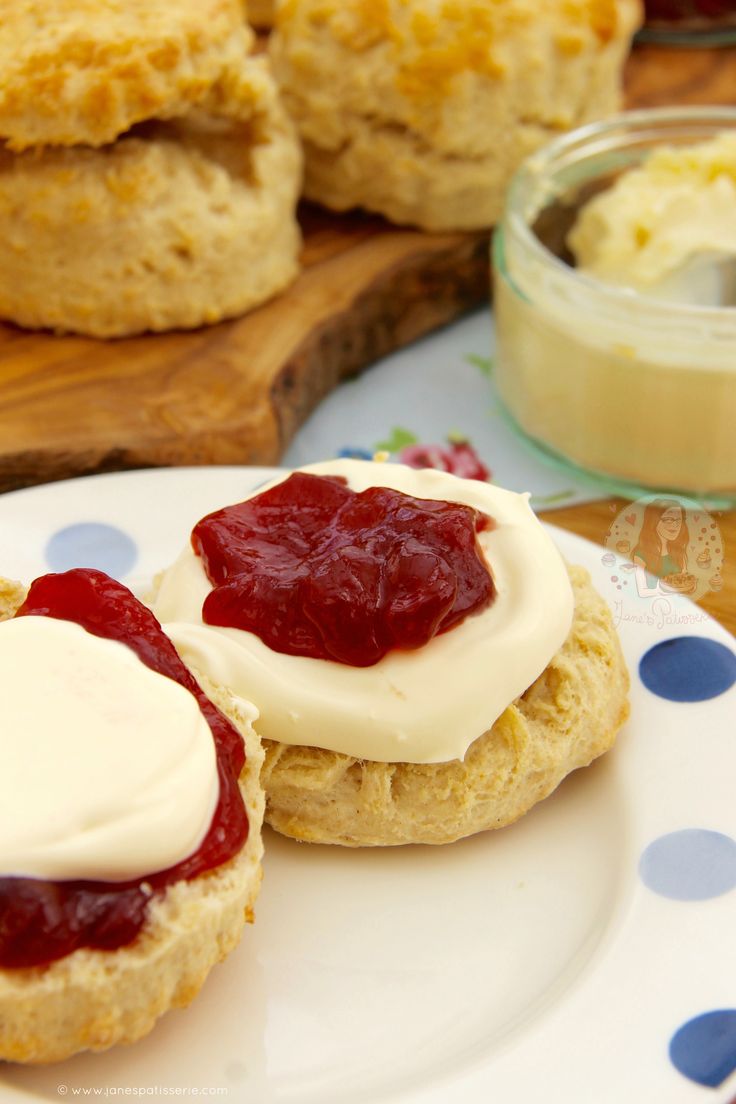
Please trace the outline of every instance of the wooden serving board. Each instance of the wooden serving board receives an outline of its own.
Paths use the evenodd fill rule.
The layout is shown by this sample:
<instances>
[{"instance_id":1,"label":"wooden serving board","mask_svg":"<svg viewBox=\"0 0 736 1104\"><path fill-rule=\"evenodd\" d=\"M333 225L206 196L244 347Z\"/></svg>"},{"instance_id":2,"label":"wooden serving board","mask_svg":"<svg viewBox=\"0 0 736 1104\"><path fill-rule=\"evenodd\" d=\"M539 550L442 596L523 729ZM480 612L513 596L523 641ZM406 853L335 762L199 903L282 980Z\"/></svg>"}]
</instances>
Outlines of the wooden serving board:
<instances>
[{"instance_id":1,"label":"wooden serving board","mask_svg":"<svg viewBox=\"0 0 736 1104\"><path fill-rule=\"evenodd\" d=\"M450 321L488 297L488 234L433 235L392 227L376 217L330 215L306 206L301 215L305 240L302 274L288 292L242 319L193 332L104 341L29 332L0 324L0 491L74 475L132 467L184 464L250 463L269 464L277 461L297 428L314 407L339 382L385 354ZM689 51L640 47L633 52L627 72L628 99L631 106L689 102L736 103L736 50Z\"/></svg>"}]
</instances>

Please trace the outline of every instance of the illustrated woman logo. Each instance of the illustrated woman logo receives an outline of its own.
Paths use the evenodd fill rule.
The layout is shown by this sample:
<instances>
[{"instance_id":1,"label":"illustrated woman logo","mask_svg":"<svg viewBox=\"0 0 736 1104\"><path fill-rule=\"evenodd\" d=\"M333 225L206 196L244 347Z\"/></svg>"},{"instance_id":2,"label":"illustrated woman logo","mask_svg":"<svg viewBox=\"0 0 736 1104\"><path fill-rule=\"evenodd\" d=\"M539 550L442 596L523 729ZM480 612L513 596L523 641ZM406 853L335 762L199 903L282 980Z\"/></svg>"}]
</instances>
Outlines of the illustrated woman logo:
<instances>
[{"instance_id":1,"label":"illustrated woman logo","mask_svg":"<svg viewBox=\"0 0 736 1104\"><path fill-rule=\"evenodd\" d=\"M681 506L677 501L666 499L655 499L646 506L638 541L631 556L634 564L660 579L687 572L687 549L690 538L686 519Z\"/></svg>"},{"instance_id":2,"label":"illustrated woman logo","mask_svg":"<svg viewBox=\"0 0 736 1104\"><path fill-rule=\"evenodd\" d=\"M608 551L602 559L603 564L614 572L610 577L620 595L621 602L628 598L669 600L677 595L696 600L720 589L722 585L723 542L717 522L699 502L672 497L651 496L626 505L617 515L609 528L605 542ZM627 557L622 563L617 557Z\"/></svg>"}]
</instances>

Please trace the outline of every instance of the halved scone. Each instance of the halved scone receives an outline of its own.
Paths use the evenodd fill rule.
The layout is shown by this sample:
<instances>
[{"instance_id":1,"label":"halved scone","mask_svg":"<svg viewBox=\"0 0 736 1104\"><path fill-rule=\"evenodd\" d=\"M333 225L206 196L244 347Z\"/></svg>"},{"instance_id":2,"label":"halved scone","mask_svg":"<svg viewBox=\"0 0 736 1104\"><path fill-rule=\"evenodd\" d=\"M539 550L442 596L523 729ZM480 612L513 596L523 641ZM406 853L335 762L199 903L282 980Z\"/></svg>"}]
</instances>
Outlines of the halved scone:
<instances>
[{"instance_id":1,"label":"halved scone","mask_svg":"<svg viewBox=\"0 0 736 1104\"><path fill-rule=\"evenodd\" d=\"M609 609L582 568L568 568L524 497L480 481L396 465L347 460L329 462L280 476L241 503L212 513L193 527L191 543L159 579L152 604L188 664L256 702L266 753L263 780L267 796L266 821L280 832L301 840L355 846L445 842L510 823L550 793L567 774L608 750L627 715L628 675Z\"/></svg>"},{"instance_id":2,"label":"halved scone","mask_svg":"<svg viewBox=\"0 0 736 1104\"><path fill-rule=\"evenodd\" d=\"M199 843L179 845L171 869L120 875L129 860L122 844L136 842L140 850L159 853L160 838L171 830L164 797L184 797L192 788L170 789L167 777L152 777L141 766L139 787L118 810L94 802L71 817L61 795L56 809L53 792L37 819L37 831L24 813L19 819L19 840L3 842L0 872L0 1059L42 1064L61 1060L81 1050L102 1050L118 1043L131 1043L145 1035L168 1009L189 1004L213 967L235 947L253 911L261 880L263 793L258 779L264 753L252 726L253 708L203 679L195 700L216 745L214 810L204 820ZM57 677L45 664L48 621L61 644L79 648L72 680L82 686L70 695L70 713L81 719L80 699L90 703L101 733L127 715L128 704L108 690L96 663L86 661L100 638L94 621L108 616L110 604L96 604L95 589L124 602L125 632L116 639L101 636L104 660L120 647L120 661L133 669L140 661L121 646L133 624L131 641L144 631L162 656L158 668L143 659L147 679L175 680L177 695L192 694L193 681L167 641L157 643L151 612L128 602L124 588L96 572L71 572L52 578L57 595L69 577L70 608L33 584L26 601L22 586L0 579L0 632L17 648L19 626L37 645L36 680L43 696ZM29 719L26 731L8 726L3 740L24 745L13 761L28 781L39 768L35 754L45 738L62 741L66 721L59 716L58 731L39 735L34 726L35 712L30 701L20 712ZM67 782L82 790L106 784L104 766L95 774L75 744L58 775L59 794ZM126 769L135 747L134 731L122 729L120 746L102 752ZM91 599L91 629L64 619L81 594ZM38 801L38 787L29 783L23 797L26 807ZM98 871L114 861L114 877L103 879ZM6 711L12 688L6 681L3 696ZM148 806L140 796L146 786L152 790ZM181 759L192 754L191 743L184 742ZM175 826L181 821L181 808L171 810Z\"/></svg>"}]
</instances>

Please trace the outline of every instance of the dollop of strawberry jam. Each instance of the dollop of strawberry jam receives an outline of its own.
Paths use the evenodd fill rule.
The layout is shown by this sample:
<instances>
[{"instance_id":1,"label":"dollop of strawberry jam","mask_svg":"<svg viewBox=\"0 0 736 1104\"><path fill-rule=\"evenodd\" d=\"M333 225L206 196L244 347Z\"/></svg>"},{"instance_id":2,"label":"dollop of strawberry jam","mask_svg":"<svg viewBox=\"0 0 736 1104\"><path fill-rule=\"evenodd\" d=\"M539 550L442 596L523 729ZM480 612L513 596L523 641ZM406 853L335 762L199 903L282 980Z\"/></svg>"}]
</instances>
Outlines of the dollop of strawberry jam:
<instances>
[{"instance_id":1,"label":"dollop of strawberry jam","mask_svg":"<svg viewBox=\"0 0 736 1104\"><path fill-rule=\"evenodd\" d=\"M136 599L126 587L93 569L76 569L65 573L41 577L32 584L26 600L14 616L39 615L77 622L92 634L127 644L149 668L181 684L194 695L215 741L220 791L219 800L208 832L198 850L176 866L124 884L83 881L52 882L24 877L0 877L0 968L15 968L45 965L83 947L112 950L131 943L142 929L151 897L175 882L191 879L227 862L243 847L248 835L248 818L237 781L246 758L241 735L205 695L187 670L153 614ZM42 674L38 693L43 693Z\"/></svg>"},{"instance_id":2,"label":"dollop of strawberry jam","mask_svg":"<svg viewBox=\"0 0 736 1104\"><path fill-rule=\"evenodd\" d=\"M373 666L391 649L416 649L490 605L496 593L476 535L494 524L488 516L468 506L450 502L419 499L385 487L373 487L357 494L342 479L295 472L280 484L244 502L207 515L192 531L192 544L213 587L201 611L205 623L251 631L276 652L330 660L357 667Z\"/></svg>"}]
</instances>

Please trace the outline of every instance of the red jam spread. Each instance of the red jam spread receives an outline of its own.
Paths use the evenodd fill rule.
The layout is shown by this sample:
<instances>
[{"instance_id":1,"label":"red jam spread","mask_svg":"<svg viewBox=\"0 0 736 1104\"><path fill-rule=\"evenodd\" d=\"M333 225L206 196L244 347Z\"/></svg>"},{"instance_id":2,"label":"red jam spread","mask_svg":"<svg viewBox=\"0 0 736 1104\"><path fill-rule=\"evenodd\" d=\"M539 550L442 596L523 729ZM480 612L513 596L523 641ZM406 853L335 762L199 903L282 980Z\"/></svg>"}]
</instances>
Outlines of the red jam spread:
<instances>
[{"instance_id":1,"label":"red jam spread","mask_svg":"<svg viewBox=\"0 0 736 1104\"><path fill-rule=\"evenodd\" d=\"M246 758L240 734L201 691L152 614L124 586L97 570L78 569L36 579L16 616L41 615L76 622L95 635L127 644L149 668L181 684L194 695L214 737L217 758L220 796L209 830L198 850L174 867L128 883L77 881L52 882L24 877L0 877L0 968L14 968L46 965L82 947L111 950L133 942L145 922L148 900L174 882L191 879L228 861L242 848L248 836L248 820L237 781Z\"/></svg>"},{"instance_id":2,"label":"red jam spread","mask_svg":"<svg viewBox=\"0 0 736 1104\"><path fill-rule=\"evenodd\" d=\"M215 512L196 524L191 541L213 586L203 605L203 620L208 624L250 631L276 652L334 661L357 667L373 666L391 649L416 649L490 605L496 592L476 535L493 524L490 518L467 505L415 498L392 489L376 486L357 494L341 479L296 472L278 485L242 503Z\"/></svg>"}]
</instances>

